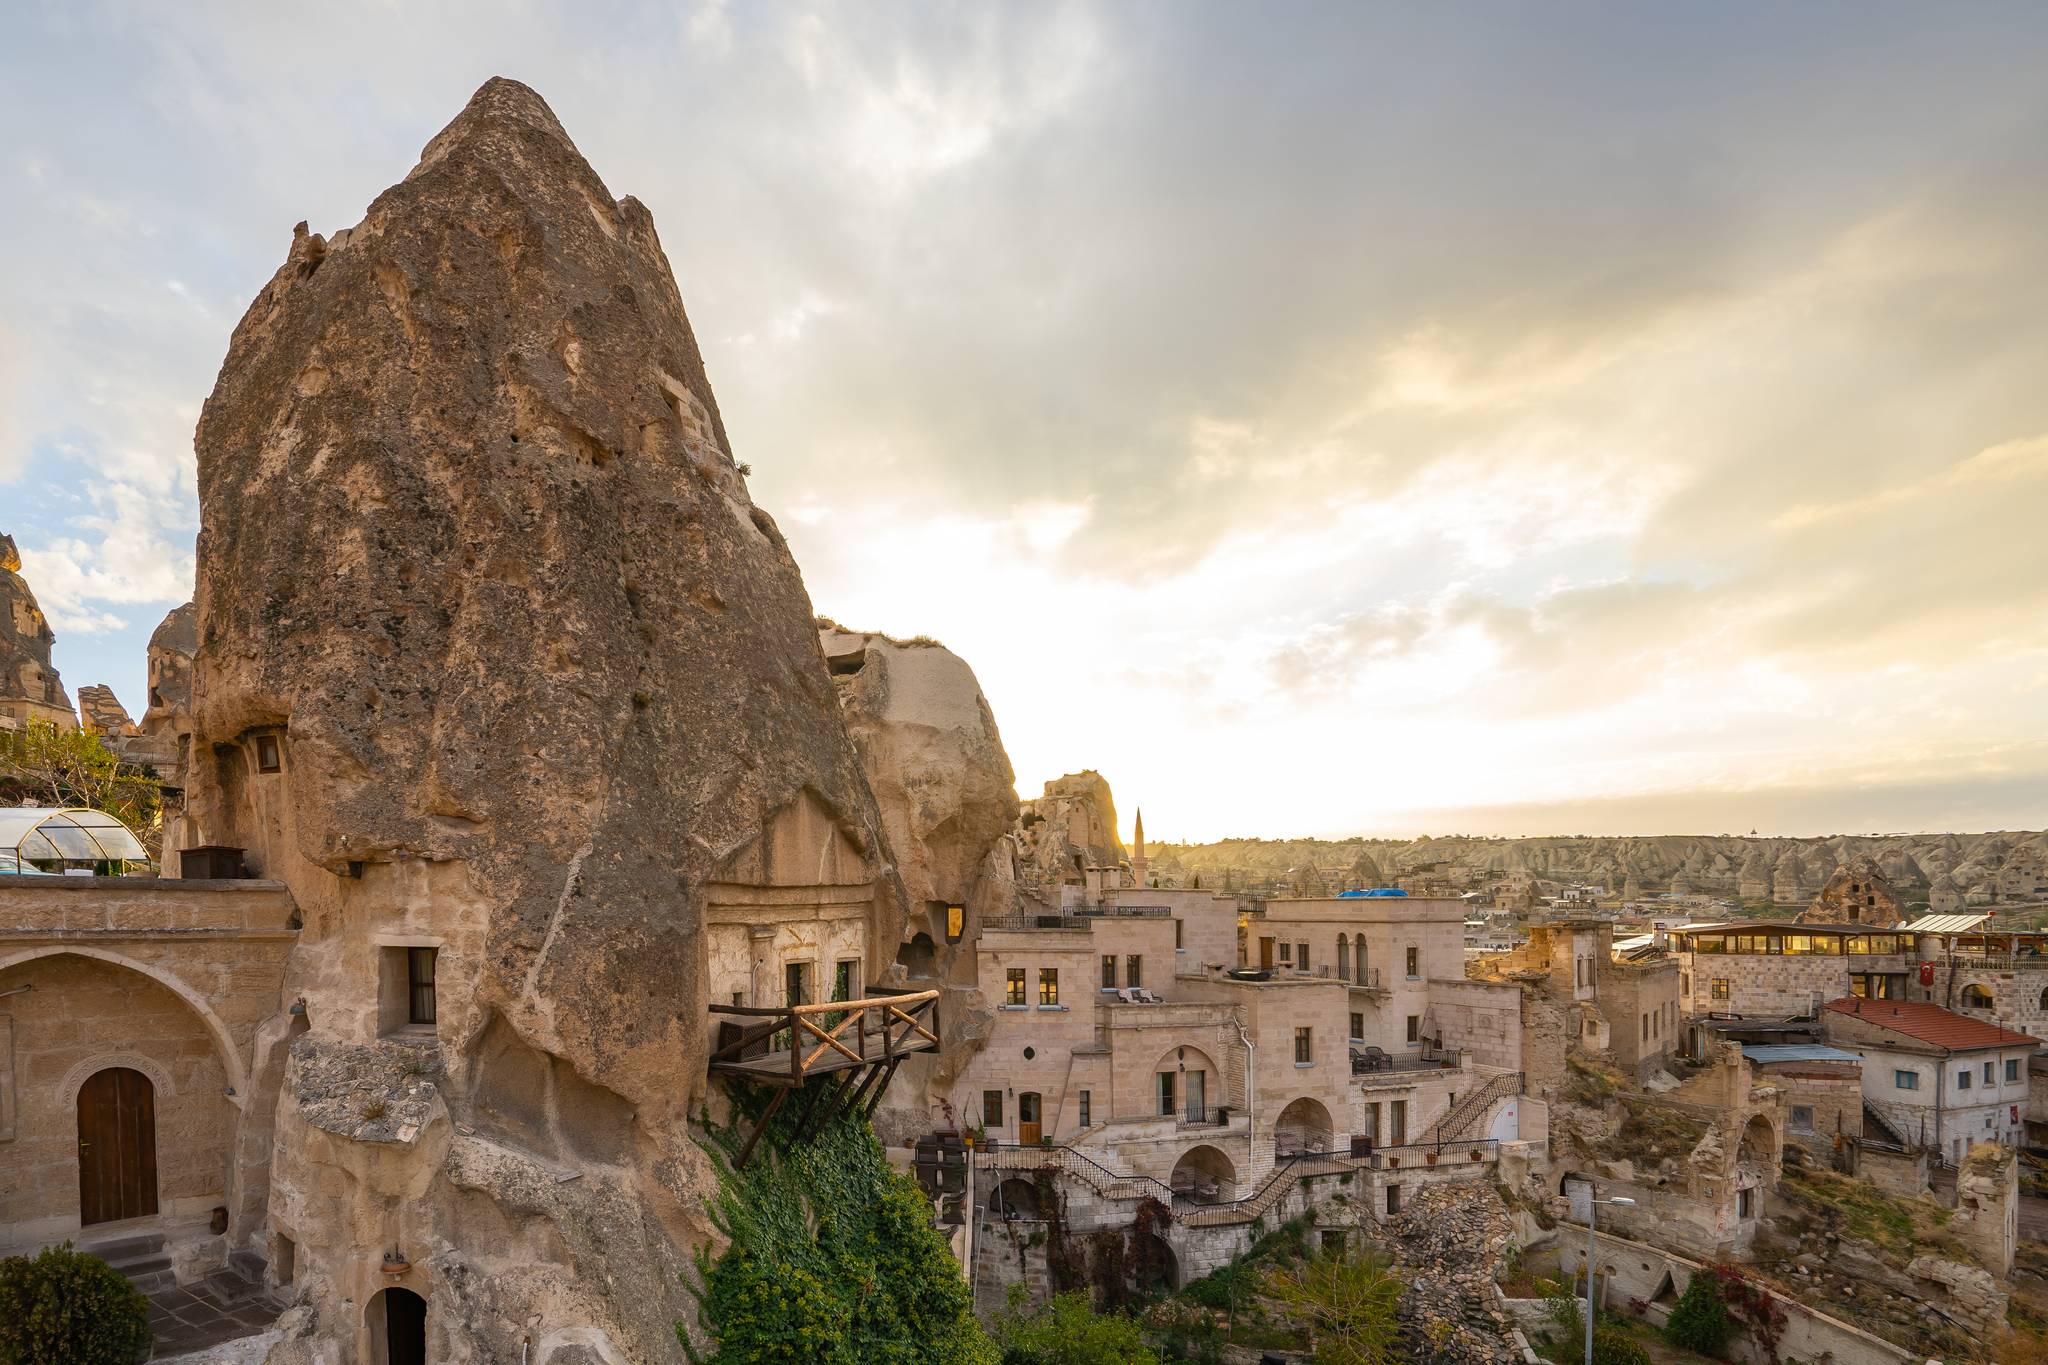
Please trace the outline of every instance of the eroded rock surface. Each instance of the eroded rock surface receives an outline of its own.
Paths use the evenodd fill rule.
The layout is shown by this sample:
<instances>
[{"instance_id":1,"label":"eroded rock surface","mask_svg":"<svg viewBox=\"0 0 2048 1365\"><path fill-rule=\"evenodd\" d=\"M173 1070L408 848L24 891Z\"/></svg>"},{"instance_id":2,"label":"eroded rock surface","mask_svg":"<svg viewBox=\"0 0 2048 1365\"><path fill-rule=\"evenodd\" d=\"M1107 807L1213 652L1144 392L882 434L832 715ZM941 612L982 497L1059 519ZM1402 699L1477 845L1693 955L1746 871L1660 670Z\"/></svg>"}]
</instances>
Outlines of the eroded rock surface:
<instances>
[{"instance_id":1,"label":"eroded rock surface","mask_svg":"<svg viewBox=\"0 0 2048 1365\"><path fill-rule=\"evenodd\" d=\"M820 642L841 697L845 720L876 802L909 906L896 959L912 986L941 988L942 1050L935 1056L917 1057L901 1069L875 1122L887 1138L908 1137L929 1128L933 1096L944 1091L992 1026L994 1013L976 985L974 942L981 923L1016 912L1015 841L1012 832L1019 810L1012 770L991 709L968 663L926 638L906 641L820 621ZM958 933L951 933L953 908L958 907Z\"/></svg>"},{"instance_id":2,"label":"eroded rock surface","mask_svg":"<svg viewBox=\"0 0 2048 1365\"><path fill-rule=\"evenodd\" d=\"M278 1095L270 1219L296 1245L297 1283L319 1340L352 1352L358 1317L381 1289L412 1288L431 1303L429 1359L518 1360L522 1339L572 1329L634 1361L673 1358L675 1321L696 1316L682 1283L689 1249L710 1235L700 1204L711 1177L687 1123L706 1095L707 907L747 896L801 907L819 882L867 917L870 942L893 945L901 914L881 854L879 822L841 720L797 567L773 520L750 501L648 210L611 194L533 90L493 79L356 226L327 239L299 228L286 260L239 325L197 433L201 507L189 842L241 845L254 871L288 881L305 920L285 997L304 1001L304 1036L266 1052L251 1110ZM390 1126L419 1087L403 1068L423 1029L440 1052L430 1106L448 1117ZM398 1058L383 1116L367 1121L365 1048ZM435 951L432 1022L419 1020L412 949ZM331 1074L353 1078L341 1109L319 1099ZM379 1273L387 1251L411 1264L401 1277Z\"/></svg>"},{"instance_id":3,"label":"eroded rock surface","mask_svg":"<svg viewBox=\"0 0 2048 1365\"><path fill-rule=\"evenodd\" d=\"M54 634L21 572L22 562L13 537L0 534L0 715L18 724L31 719L51 722L66 730L76 728L76 717L58 672L50 663Z\"/></svg>"},{"instance_id":4,"label":"eroded rock surface","mask_svg":"<svg viewBox=\"0 0 2048 1365\"><path fill-rule=\"evenodd\" d=\"M1114 803L1108 780L1092 770L1057 778L1045 783L1042 796L1023 803L1019 827L1019 874L1050 883L1078 880L1089 867L1115 867L1124 860L1124 849L1118 836Z\"/></svg>"}]
</instances>

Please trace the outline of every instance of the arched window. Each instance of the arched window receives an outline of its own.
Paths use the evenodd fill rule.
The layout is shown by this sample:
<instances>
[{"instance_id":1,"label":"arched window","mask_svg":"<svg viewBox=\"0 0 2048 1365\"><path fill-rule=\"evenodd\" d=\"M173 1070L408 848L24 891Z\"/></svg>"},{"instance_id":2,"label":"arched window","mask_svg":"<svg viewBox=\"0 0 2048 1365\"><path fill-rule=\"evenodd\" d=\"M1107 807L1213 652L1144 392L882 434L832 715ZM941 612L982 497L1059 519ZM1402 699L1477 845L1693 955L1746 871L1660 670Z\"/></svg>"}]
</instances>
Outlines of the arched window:
<instances>
[{"instance_id":1,"label":"arched window","mask_svg":"<svg viewBox=\"0 0 2048 1365\"><path fill-rule=\"evenodd\" d=\"M1961 1005L1966 1008L1988 1010L1993 1008L1995 1003L1993 993L1983 986L1973 984L1964 987L1961 993Z\"/></svg>"},{"instance_id":2,"label":"arched window","mask_svg":"<svg viewBox=\"0 0 2048 1365\"><path fill-rule=\"evenodd\" d=\"M1337 970L1340 978L1347 981L1351 980L1351 973L1349 939L1347 935L1340 934L1337 943Z\"/></svg>"}]
</instances>

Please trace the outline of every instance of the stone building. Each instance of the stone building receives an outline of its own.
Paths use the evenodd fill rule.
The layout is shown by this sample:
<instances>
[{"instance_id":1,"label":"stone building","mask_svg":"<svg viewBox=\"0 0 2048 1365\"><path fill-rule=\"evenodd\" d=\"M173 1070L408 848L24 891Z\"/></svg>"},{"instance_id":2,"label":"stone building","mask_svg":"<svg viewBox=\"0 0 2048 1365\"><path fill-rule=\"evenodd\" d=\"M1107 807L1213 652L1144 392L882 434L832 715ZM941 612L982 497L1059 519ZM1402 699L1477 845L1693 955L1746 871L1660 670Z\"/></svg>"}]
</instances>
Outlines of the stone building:
<instances>
[{"instance_id":1,"label":"stone building","mask_svg":"<svg viewBox=\"0 0 2048 1365\"><path fill-rule=\"evenodd\" d=\"M1867 855L1858 855L1833 873L1799 917L1801 924L1857 924L1880 928L1892 928L1903 919L1903 902L1875 860Z\"/></svg>"},{"instance_id":2,"label":"stone building","mask_svg":"<svg viewBox=\"0 0 2048 1365\"><path fill-rule=\"evenodd\" d=\"M1515 984L1525 993L1524 1066L1534 1091L1553 1084L1562 1077L1564 1056L1571 1051L1604 1057L1639 1080L1661 1069L1679 1047L1682 1013L1678 963L1665 956L1621 961L1613 951L1613 924L1603 920L1576 918L1531 926L1529 943L1509 953L1476 961L1472 975Z\"/></svg>"},{"instance_id":3,"label":"stone building","mask_svg":"<svg viewBox=\"0 0 2048 1365\"><path fill-rule=\"evenodd\" d=\"M1931 1148L1950 1164L1959 1163L1975 1143L2017 1146L2024 1137L2024 1114L2029 1098L2028 1062L2041 1040L1952 1012L1932 1003L1848 998L1828 1002L1822 1017L1828 1043L1863 1057L1863 1100L1896 1133L1914 1145Z\"/></svg>"},{"instance_id":4,"label":"stone building","mask_svg":"<svg viewBox=\"0 0 2048 1365\"><path fill-rule=\"evenodd\" d=\"M1688 1016L1757 1019L1812 1018L1826 1001L1848 995L1882 999L1917 998L1908 992L1920 992L1919 934L1908 932L1869 932L1856 927L1773 921L1743 921L1733 924L1689 926L1674 935L1683 1013Z\"/></svg>"},{"instance_id":5,"label":"stone building","mask_svg":"<svg viewBox=\"0 0 2048 1365\"><path fill-rule=\"evenodd\" d=\"M59 675L51 661L52 631L21 572L22 562L13 537L0 534L0 729L15 729L31 720L45 720L64 730L75 729L78 721Z\"/></svg>"},{"instance_id":6,"label":"stone building","mask_svg":"<svg viewBox=\"0 0 2048 1365\"><path fill-rule=\"evenodd\" d=\"M0 1246L18 1248L66 1238L88 1241L102 1225L119 1225L122 1237L164 1237L201 1261L224 1259L229 1242L257 1235L264 1207L279 1051L298 1018L285 1012L281 991L299 923L288 890L279 882L0 876ZM210 1226L215 1208L226 1211L228 1238L216 1237Z\"/></svg>"},{"instance_id":7,"label":"stone building","mask_svg":"<svg viewBox=\"0 0 2048 1365\"><path fill-rule=\"evenodd\" d=\"M1783 1095L1786 1140L1802 1143L1820 1159L1847 1167L1854 1161L1848 1153L1863 1135L1862 1057L1857 1053L1816 1042L1744 1043L1741 1049L1757 1078L1777 1087Z\"/></svg>"}]
</instances>

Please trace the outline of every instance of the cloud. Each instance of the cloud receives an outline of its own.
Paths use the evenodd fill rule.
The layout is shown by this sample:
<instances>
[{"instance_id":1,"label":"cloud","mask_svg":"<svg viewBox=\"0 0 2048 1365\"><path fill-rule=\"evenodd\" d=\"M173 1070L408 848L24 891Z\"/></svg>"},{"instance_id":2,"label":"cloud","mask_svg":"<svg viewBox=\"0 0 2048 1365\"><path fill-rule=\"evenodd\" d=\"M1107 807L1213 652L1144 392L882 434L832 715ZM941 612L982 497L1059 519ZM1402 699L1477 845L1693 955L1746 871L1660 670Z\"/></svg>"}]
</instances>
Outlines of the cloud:
<instances>
[{"instance_id":1,"label":"cloud","mask_svg":"<svg viewBox=\"0 0 2048 1365\"><path fill-rule=\"evenodd\" d=\"M513 74L543 91L609 184L654 211L753 491L788 530L819 609L854 623L942 637L977 667L1026 787L1067 768L1101 767L1168 832L1405 830L1461 811L1578 810L1625 828L1698 809L1975 811L1940 765L2020 803L2031 758L1993 774L1972 763L2048 723L2048 546L2036 525L2048 448L2048 342L2035 301L2048 285L2048 111L2032 93L2047 17L2031 10L1862 14L1852 32L1824 10L1473 15L1446 10L1175 8L1015 4L952 10L704 2L678 12L601 3L575 11L252 11L223 1L149 10L91 3L38 12L0 59L0 111L19 135L0 163L0 251L36 266L0 279L0 485L67 659L189 594L193 426L235 320L282 257L294 221L346 227L488 74Z\"/></svg>"}]
</instances>

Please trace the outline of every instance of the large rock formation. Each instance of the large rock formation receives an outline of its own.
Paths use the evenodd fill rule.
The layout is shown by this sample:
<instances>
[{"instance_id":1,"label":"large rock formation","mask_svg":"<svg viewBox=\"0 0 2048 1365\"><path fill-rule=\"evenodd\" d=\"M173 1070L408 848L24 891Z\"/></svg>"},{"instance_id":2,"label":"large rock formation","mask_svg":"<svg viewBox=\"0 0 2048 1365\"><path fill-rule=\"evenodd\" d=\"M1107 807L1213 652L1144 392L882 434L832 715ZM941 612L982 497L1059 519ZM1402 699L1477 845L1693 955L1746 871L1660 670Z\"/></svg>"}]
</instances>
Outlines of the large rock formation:
<instances>
[{"instance_id":1,"label":"large rock formation","mask_svg":"<svg viewBox=\"0 0 2048 1365\"><path fill-rule=\"evenodd\" d=\"M1837 869L1823 885L1808 908L1799 917L1803 923L1859 923L1889 927L1903 919L1902 901L1875 859L1867 855L1858 855Z\"/></svg>"},{"instance_id":2,"label":"large rock formation","mask_svg":"<svg viewBox=\"0 0 2048 1365\"><path fill-rule=\"evenodd\" d=\"M648 210L612 196L534 91L493 79L356 226L327 240L300 227L286 260L241 321L197 433L200 502L191 842L243 845L254 868L289 883L305 922L285 992L304 1012L274 1020L259 1056L252 1112L279 1096L269 1212L280 1254L290 1238L307 1319L297 1357L354 1358L381 1290L406 1288L428 1298L430 1360L672 1359L690 1247L711 1234L701 1208L710 1170L687 1130L704 1098L708 983L737 970L740 995L780 989L779 936L829 904L882 952L901 932L874 807L843 726L797 567L773 520L750 501ZM417 1023L415 947L434 948L433 1024ZM235 1208L239 1237L260 1201Z\"/></svg>"},{"instance_id":3,"label":"large rock formation","mask_svg":"<svg viewBox=\"0 0 2048 1365\"><path fill-rule=\"evenodd\" d=\"M1078 881L1089 867L1117 867L1124 859L1109 782L1098 773L1088 770L1047 781L1040 797L1023 803L1020 818L1020 874L1036 881L1053 884Z\"/></svg>"},{"instance_id":4,"label":"large rock formation","mask_svg":"<svg viewBox=\"0 0 2048 1365\"><path fill-rule=\"evenodd\" d=\"M32 719L50 722L65 730L76 729L77 721L68 696L50 657L55 636L20 570L23 564L12 536L0 535L0 726L12 728Z\"/></svg>"},{"instance_id":5,"label":"large rock formation","mask_svg":"<svg viewBox=\"0 0 2048 1365\"><path fill-rule=\"evenodd\" d=\"M877 805L909 906L897 959L913 987L941 986L942 1050L913 1060L901 1069L876 1122L885 1135L907 1135L928 1128L933 1097L946 1091L953 1077L990 1031L995 1015L976 984L975 939L983 922L1017 912L1014 829L1019 809L1012 770L991 709L968 663L927 639L905 641L819 622L821 644L840 696L846 723Z\"/></svg>"}]
</instances>

